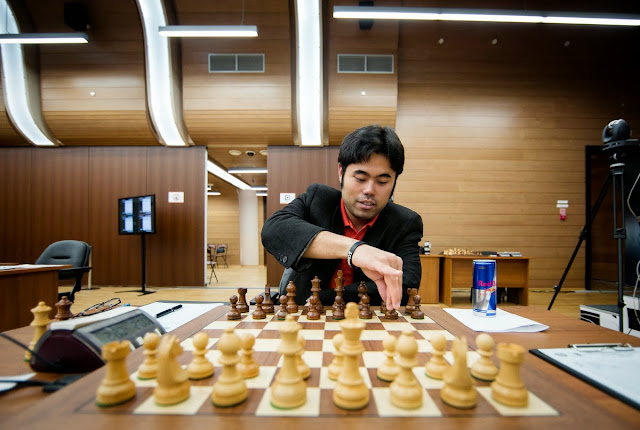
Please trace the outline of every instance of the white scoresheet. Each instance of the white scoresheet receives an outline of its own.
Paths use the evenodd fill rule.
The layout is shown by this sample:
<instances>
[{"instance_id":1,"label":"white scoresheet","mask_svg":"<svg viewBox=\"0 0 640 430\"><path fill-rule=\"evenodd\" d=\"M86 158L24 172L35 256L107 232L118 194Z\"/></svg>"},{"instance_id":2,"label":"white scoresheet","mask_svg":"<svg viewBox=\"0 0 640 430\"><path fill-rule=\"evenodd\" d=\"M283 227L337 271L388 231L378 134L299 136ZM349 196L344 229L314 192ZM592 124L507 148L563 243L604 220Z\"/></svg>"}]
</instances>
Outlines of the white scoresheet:
<instances>
[{"instance_id":1,"label":"white scoresheet","mask_svg":"<svg viewBox=\"0 0 640 430\"><path fill-rule=\"evenodd\" d=\"M222 303L174 302L162 301L164 302L154 302L140 307L140 309L146 312L150 315L157 318L157 320L167 332L169 332L215 308L222 305ZM179 309L159 317L155 317L159 314L178 305L182 305Z\"/></svg>"}]
</instances>

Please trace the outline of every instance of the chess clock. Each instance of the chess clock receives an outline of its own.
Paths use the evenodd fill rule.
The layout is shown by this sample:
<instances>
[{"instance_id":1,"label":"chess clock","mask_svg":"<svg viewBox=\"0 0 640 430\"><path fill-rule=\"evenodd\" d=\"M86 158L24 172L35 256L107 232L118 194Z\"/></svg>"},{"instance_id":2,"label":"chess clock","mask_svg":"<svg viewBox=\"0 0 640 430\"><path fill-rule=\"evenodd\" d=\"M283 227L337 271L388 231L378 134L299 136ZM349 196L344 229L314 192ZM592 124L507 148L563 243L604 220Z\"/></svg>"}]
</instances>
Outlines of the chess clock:
<instances>
[{"instance_id":1,"label":"chess clock","mask_svg":"<svg viewBox=\"0 0 640 430\"><path fill-rule=\"evenodd\" d=\"M104 365L101 355L102 345L114 341L130 340L133 349L142 345L144 334L154 331L160 335L166 332L155 318L140 309L132 307L117 307L112 310L86 317L51 323L49 330L40 338L35 348L37 355L33 354L30 363L33 370L43 372L66 373L83 373L92 371Z\"/></svg>"}]
</instances>

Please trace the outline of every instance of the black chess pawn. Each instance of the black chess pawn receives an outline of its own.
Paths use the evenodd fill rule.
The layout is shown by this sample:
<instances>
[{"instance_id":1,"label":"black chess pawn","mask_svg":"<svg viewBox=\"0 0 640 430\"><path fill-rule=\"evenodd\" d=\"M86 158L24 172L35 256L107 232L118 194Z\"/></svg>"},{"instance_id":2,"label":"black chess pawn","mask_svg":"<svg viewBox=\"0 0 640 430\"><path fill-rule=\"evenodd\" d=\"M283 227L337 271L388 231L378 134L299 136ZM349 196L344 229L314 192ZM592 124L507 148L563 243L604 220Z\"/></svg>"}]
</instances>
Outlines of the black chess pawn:
<instances>
[{"instance_id":1,"label":"black chess pawn","mask_svg":"<svg viewBox=\"0 0 640 430\"><path fill-rule=\"evenodd\" d=\"M295 300L296 294L296 288L295 284L290 280L286 288L287 294L287 300L286 311L293 314L298 312L298 306Z\"/></svg>"},{"instance_id":2,"label":"black chess pawn","mask_svg":"<svg viewBox=\"0 0 640 430\"><path fill-rule=\"evenodd\" d=\"M391 309L386 312L385 317L387 319L393 320L397 320L398 318L398 314L396 310L395 309Z\"/></svg>"},{"instance_id":3,"label":"black chess pawn","mask_svg":"<svg viewBox=\"0 0 640 430\"><path fill-rule=\"evenodd\" d=\"M417 293L417 289L413 288L409 288L407 291L409 295L409 297L407 303L405 307L405 311L407 314L411 314L415 309L414 297Z\"/></svg>"},{"instance_id":4,"label":"black chess pawn","mask_svg":"<svg viewBox=\"0 0 640 430\"><path fill-rule=\"evenodd\" d=\"M417 294L414 297L415 310L411 313L411 318L416 319L424 319L425 316L424 313L420 310L421 296Z\"/></svg>"},{"instance_id":5,"label":"black chess pawn","mask_svg":"<svg viewBox=\"0 0 640 430\"><path fill-rule=\"evenodd\" d=\"M316 309L319 314L324 314L324 307L321 300L319 296L319 293L321 289L320 284L321 286L321 280L316 276L311 280L312 286L311 291L313 295L317 297L316 303L315 305Z\"/></svg>"},{"instance_id":6,"label":"black chess pawn","mask_svg":"<svg viewBox=\"0 0 640 430\"><path fill-rule=\"evenodd\" d=\"M281 295L280 298L280 302L281 306L279 311L276 316L278 320L285 320L288 313L286 307L287 309L287 300L288 300L286 295Z\"/></svg>"},{"instance_id":7,"label":"black chess pawn","mask_svg":"<svg viewBox=\"0 0 640 430\"><path fill-rule=\"evenodd\" d=\"M370 297L365 293L362 297L362 308L360 309L359 316L360 319L372 319L372 313L370 307Z\"/></svg>"},{"instance_id":8,"label":"black chess pawn","mask_svg":"<svg viewBox=\"0 0 640 430\"><path fill-rule=\"evenodd\" d=\"M255 311L253 313L253 319L265 319L266 317L266 313L263 309L263 304L264 297L261 295L259 295L255 297L256 307Z\"/></svg>"},{"instance_id":9,"label":"black chess pawn","mask_svg":"<svg viewBox=\"0 0 640 430\"><path fill-rule=\"evenodd\" d=\"M341 296L336 296L335 300L335 304L336 306L333 311L332 318L335 320L341 320L345 318L343 307L344 307L344 298L340 295Z\"/></svg>"},{"instance_id":10,"label":"black chess pawn","mask_svg":"<svg viewBox=\"0 0 640 430\"><path fill-rule=\"evenodd\" d=\"M320 314L317 309L317 304L319 297L316 295L312 295L310 298L309 309L306 315L308 320L319 320L320 318Z\"/></svg>"},{"instance_id":11,"label":"black chess pawn","mask_svg":"<svg viewBox=\"0 0 640 430\"><path fill-rule=\"evenodd\" d=\"M268 314L273 314L274 312L274 304L271 298L270 291L270 286L268 283L265 287L264 299L262 307L265 313Z\"/></svg>"},{"instance_id":12,"label":"black chess pawn","mask_svg":"<svg viewBox=\"0 0 640 430\"><path fill-rule=\"evenodd\" d=\"M247 288L238 288L239 299L238 301L237 308L240 313L244 313L249 312L249 307L246 301L246 298Z\"/></svg>"},{"instance_id":13,"label":"black chess pawn","mask_svg":"<svg viewBox=\"0 0 640 430\"><path fill-rule=\"evenodd\" d=\"M67 296L63 296L55 305L57 309L57 313L54 318L61 321L71 319L73 315L70 309L73 304L73 302L69 300Z\"/></svg>"},{"instance_id":14,"label":"black chess pawn","mask_svg":"<svg viewBox=\"0 0 640 430\"><path fill-rule=\"evenodd\" d=\"M230 297L231 310L227 313L227 319L230 320L237 320L241 319L241 313L238 311L237 306L238 298L235 294Z\"/></svg>"},{"instance_id":15,"label":"black chess pawn","mask_svg":"<svg viewBox=\"0 0 640 430\"><path fill-rule=\"evenodd\" d=\"M368 289L364 281L361 281L358 287L357 288L359 299L358 307L360 311L362 308L362 298L364 294L366 294Z\"/></svg>"}]
</instances>

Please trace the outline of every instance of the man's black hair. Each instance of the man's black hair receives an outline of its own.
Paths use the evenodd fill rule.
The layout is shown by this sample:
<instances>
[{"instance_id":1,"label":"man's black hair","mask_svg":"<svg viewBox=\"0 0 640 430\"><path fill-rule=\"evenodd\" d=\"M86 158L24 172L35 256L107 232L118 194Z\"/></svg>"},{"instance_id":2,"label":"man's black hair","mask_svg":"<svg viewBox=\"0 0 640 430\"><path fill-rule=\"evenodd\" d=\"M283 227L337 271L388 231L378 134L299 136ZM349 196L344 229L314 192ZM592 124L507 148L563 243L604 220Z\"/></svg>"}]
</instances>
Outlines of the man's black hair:
<instances>
[{"instance_id":1,"label":"man's black hair","mask_svg":"<svg viewBox=\"0 0 640 430\"><path fill-rule=\"evenodd\" d=\"M379 154L388 158L391 167L396 174L396 178L402 173L405 159L403 146L399 138L393 128L386 126L382 127L378 125L370 125L358 129L348 135L343 139L338 156L338 161L344 172L349 164L368 162L372 154Z\"/></svg>"}]
</instances>

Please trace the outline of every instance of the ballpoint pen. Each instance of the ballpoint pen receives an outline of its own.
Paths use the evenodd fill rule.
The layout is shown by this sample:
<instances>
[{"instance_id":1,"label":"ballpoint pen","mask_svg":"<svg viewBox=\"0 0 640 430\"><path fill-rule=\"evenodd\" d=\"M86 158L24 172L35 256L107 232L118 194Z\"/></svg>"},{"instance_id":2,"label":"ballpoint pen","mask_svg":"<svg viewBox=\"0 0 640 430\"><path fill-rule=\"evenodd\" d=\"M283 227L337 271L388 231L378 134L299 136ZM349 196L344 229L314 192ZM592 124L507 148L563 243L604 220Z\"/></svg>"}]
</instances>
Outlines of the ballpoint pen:
<instances>
[{"instance_id":1,"label":"ballpoint pen","mask_svg":"<svg viewBox=\"0 0 640 430\"><path fill-rule=\"evenodd\" d=\"M175 306L172 308L162 311L156 315L156 318L159 318L173 312L178 310L182 308L182 304Z\"/></svg>"}]
</instances>

